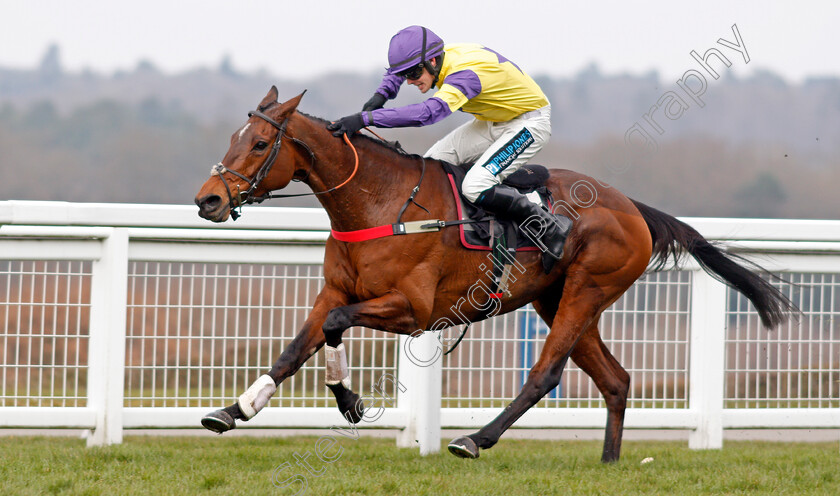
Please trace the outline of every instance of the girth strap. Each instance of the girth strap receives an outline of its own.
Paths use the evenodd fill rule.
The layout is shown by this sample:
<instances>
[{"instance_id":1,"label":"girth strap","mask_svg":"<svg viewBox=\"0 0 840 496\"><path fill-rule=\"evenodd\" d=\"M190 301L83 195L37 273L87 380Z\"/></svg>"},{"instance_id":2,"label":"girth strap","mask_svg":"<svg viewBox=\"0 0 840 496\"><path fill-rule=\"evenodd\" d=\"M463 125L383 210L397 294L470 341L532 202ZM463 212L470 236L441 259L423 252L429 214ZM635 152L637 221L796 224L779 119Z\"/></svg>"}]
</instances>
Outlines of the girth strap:
<instances>
[{"instance_id":1,"label":"girth strap","mask_svg":"<svg viewBox=\"0 0 840 496\"><path fill-rule=\"evenodd\" d=\"M358 242L396 235L424 233L436 232L443 228L456 225L482 222L486 222L489 219L481 219L477 220L471 219L465 220L443 221L435 219L406 222L401 222L374 227L360 230L350 231L338 231L331 229L331 234L334 239L345 242Z\"/></svg>"}]
</instances>

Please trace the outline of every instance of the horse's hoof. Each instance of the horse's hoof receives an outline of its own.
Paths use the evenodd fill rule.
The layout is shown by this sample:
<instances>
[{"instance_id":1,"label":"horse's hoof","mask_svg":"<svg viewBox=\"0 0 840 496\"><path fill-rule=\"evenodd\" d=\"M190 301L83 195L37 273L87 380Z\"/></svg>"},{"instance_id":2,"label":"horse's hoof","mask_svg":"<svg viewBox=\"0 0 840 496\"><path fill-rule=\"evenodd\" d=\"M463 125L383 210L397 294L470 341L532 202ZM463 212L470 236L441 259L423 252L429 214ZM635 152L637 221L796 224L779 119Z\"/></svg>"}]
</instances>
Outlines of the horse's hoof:
<instances>
[{"instance_id":1,"label":"horse's hoof","mask_svg":"<svg viewBox=\"0 0 840 496\"><path fill-rule=\"evenodd\" d=\"M364 403L358 395L354 394L353 395L356 399L353 403L354 407L350 408L350 409L343 413L344 417L353 425L358 424L362 419L364 415L365 410Z\"/></svg>"},{"instance_id":2,"label":"horse's hoof","mask_svg":"<svg viewBox=\"0 0 840 496\"><path fill-rule=\"evenodd\" d=\"M462 458L477 459L479 456L479 449L475 442L470 438L466 436L463 436L451 441L448 445L448 450L454 455Z\"/></svg>"},{"instance_id":3,"label":"horse's hoof","mask_svg":"<svg viewBox=\"0 0 840 496\"><path fill-rule=\"evenodd\" d=\"M224 410L218 410L204 416L201 420L202 426L211 431L220 434L233 429L236 427L235 419Z\"/></svg>"}]
</instances>

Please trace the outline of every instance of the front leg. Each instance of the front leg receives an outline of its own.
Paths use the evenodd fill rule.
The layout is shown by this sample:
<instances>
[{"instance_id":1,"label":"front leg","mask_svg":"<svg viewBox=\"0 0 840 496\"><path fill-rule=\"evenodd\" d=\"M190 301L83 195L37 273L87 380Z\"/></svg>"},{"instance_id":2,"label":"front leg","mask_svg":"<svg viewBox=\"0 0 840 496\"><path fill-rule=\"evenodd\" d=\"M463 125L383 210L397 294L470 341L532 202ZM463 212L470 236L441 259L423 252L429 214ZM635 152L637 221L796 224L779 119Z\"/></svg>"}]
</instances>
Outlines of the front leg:
<instances>
[{"instance_id":1,"label":"front leg","mask_svg":"<svg viewBox=\"0 0 840 496\"><path fill-rule=\"evenodd\" d=\"M407 296L395 291L380 297L354 304L333 308L329 313L323 325L323 331L326 341L326 383L335 396L340 412L352 424L358 423L364 415L364 405L357 394L351 388L346 350L342 340L342 335L345 330L353 326L361 326L401 334L410 334L419 328Z\"/></svg>"},{"instance_id":2,"label":"front leg","mask_svg":"<svg viewBox=\"0 0 840 496\"><path fill-rule=\"evenodd\" d=\"M325 339L322 327L330 310L347 303L347 298L343 293L327 285L319 294L312 310L301 330L276 361L269 373L260 377L236 402L229 406L206 415L201 421L204 427L219 434L235 428L237 419L247 421L262 409L276 390L276 386L299 370L302 365L324 345Z\"/></svg>"}]
</instances>

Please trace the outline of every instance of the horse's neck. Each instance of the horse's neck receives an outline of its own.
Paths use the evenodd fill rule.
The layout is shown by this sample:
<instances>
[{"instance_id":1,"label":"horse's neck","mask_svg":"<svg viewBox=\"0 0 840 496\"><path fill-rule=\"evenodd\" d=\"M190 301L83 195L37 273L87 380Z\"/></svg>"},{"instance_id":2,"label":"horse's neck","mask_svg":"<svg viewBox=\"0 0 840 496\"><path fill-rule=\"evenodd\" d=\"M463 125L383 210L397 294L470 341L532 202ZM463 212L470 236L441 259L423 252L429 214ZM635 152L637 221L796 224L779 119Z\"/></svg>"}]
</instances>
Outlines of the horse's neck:
<instances>
[{"instance_id":1,"label":"horse's neck","mask_svg":"<svg viewBox=\"0 0 840 496\"><path fill-rule=\"evenodd\" d=\"M352 179L338 190L319 196L319 200L329 215L333 229L340 231L350 231L373 227L394 222L401 206L408 198L417 180L413 165L407 164L414 159L397 155L368 140L356 139L354 145L359 161L358 169ZM319 166L314 170L309 183L314 191L324 191L341 184L353 174L355 163L353 149L342 140L340 145L328 146L329 156L324 159L319 159Z\"/></svg>"}]
</instances>

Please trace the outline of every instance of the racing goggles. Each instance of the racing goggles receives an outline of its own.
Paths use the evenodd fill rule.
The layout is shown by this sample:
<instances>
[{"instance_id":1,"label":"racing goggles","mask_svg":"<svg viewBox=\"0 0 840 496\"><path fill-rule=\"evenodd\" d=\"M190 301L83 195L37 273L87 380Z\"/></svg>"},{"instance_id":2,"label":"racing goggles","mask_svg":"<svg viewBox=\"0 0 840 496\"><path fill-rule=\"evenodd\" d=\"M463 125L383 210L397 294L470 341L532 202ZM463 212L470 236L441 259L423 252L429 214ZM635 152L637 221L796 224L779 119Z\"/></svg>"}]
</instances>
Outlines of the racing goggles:
<instances>
[{"instance_id":1,"label":"racing goggles","mask_svg":"<svg viewBox=\"0 0 840 496\"><path fill-rule=\"evenodd\" d=\"M410 80L414 80L418 79L423 75L423 71L425 66L422 63L418 65L405 70L398 73L398 75L406 79Z\"/></svg>"}]
</instances>

